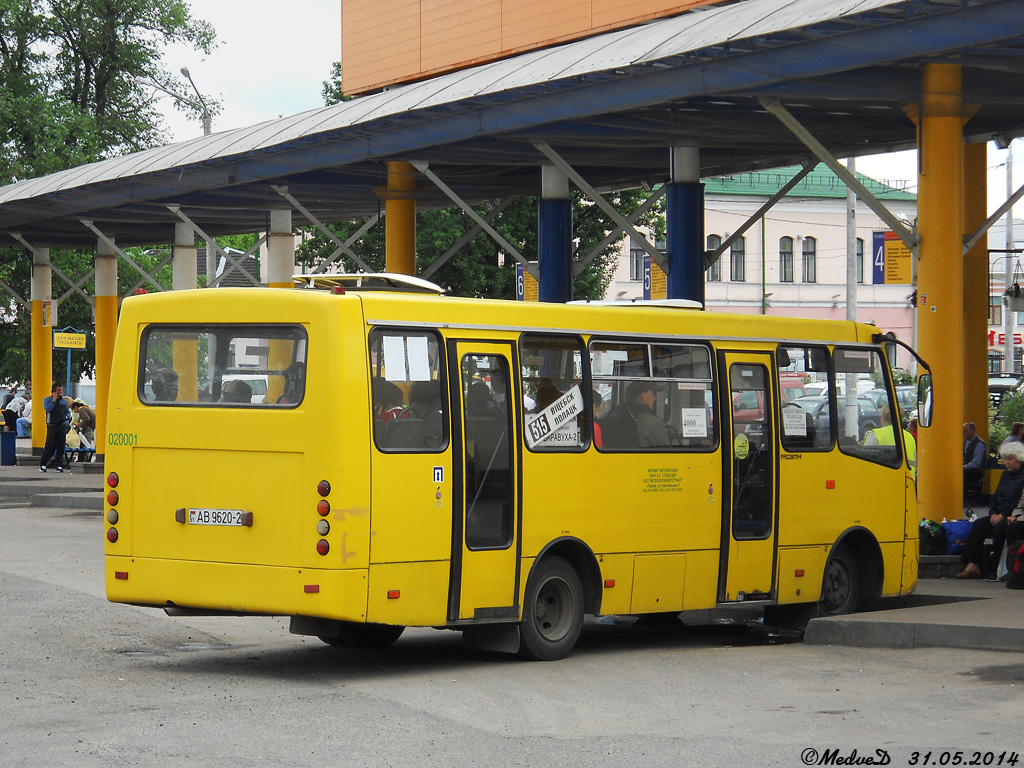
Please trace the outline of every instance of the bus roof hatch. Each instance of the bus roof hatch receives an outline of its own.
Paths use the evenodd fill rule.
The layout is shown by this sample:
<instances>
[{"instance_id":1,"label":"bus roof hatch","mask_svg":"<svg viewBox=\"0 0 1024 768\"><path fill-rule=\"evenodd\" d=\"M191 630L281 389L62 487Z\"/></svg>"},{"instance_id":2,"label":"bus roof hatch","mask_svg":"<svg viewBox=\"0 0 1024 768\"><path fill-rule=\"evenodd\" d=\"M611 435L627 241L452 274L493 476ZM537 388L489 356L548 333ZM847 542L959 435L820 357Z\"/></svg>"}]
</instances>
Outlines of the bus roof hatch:
<instances>
[{"instance_id":1,"label":"bus roof hatch","mask_svg":"<svg viewBox=\"0 0 1024 768\"><path fill-rule=\"evenodd\" d=\"M343 274L304 274L294 275L293 279L299 286L310 289L326 289L340 287L347 291L388 291L414 293L425 293L439 295L444 294L444 289L429 281L413 276L391 273L347 273Z\"/></svg>"}]
</instances>

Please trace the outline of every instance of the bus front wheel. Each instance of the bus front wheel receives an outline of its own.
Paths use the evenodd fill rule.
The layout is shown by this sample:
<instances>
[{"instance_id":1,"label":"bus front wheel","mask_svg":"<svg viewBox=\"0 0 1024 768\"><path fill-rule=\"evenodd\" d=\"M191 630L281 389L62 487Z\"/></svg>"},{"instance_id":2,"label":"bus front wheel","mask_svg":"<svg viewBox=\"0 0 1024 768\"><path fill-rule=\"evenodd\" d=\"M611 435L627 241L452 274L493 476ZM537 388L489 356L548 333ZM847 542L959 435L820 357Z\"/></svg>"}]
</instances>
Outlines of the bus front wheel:
<instances>
[{"instance_id":1,"label":"bus front wheel","mask_svg":"<svg viewBox=\"0 0 1024 768\"><path fill-rule=\"evenodd\" d=\"M544 557L535 568L528 579L522 620L520 626L521 637L519 655L525 659L549 661L564 658L571 652L579 637L583 624L583 589L579 576L571 565L563 559L555 556Z\"/></svg>"},{"instance_id":2,"label":"bus front wheel","mask_svg":"<svg viewBox=\"0 0 1024 768\"><path fill-rule=\"evenodd\" d=\"M405 626L399 626L369 623L341 622L338 636L334 637L324 636L319 637L324 642L335 647L348 647L362 649L384 649L390 647L404 632Z\"/></svg>"},{"instance_id":3,"label":"bus front wheel","mask_svg":"<svg viewBox=\"0 0 1024 768\"><path fill-rule=\"evenodd\" d=\"M860 577L858 564L851 550L844 545L840 544L834 547L825 566L821 598L819 604L822 612L826 615L842 615L854 612L859 598L860 586Z\"/></svg>"}]
</instances>

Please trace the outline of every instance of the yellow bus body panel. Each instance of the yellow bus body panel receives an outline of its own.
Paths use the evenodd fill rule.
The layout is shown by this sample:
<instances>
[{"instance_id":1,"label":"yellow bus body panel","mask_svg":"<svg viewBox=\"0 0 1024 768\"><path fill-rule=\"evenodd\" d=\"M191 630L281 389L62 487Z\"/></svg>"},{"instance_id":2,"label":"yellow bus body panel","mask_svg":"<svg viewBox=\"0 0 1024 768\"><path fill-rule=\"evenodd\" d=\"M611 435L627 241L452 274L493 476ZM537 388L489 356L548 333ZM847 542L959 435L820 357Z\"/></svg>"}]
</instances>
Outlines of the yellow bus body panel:
<instances>
[{"instance_id":1,"label":"yellow bus body panel","mask_svg":"<svg viewBox=\"0 0 1024 768\"><path fill-rule=\"evenodd\" d=\"M223 289L131 298L124 301L117 337L108 414L106 469L119 475L117 504L105 503L106 529L117 528L117 541L105 543L108 598L120 602L425 626L451 625L471 616L449 617L453 549L465 546L452 535L457 488L452 445L436 453L383 453L373 442L367 335L374 326L436 329L443 341L517 342L522 333L558 331L590 338L678 339L741 351L773 351L782 340L868 344L875 329L862 325L787 318L753 318L673 309L543 305L379 293L336 295L310 290ZM486 603L489 593L503 590L515 568L520 612L533 562L553 542L574 539L594 555L603 614L711 608L719 604L725 499L722 462L730 460L730 444L706 452L602 453L591 444L580 452L535 453L521 443L516 545L475 570L458 574L465 604ZM864 528L876 539L883 557L883 595L906 593L916 585L917 506L906 472L853 458L834 447L827 453L778 454L778 512L774 523L775 563L762 559L748 567L759 577L771 575L777 602L817 601L827 553L846 530ZM145 406L137 395L140 342L147 325L188 323L299 324L309 336L304 401L288 410ZM194 506L252 511L253 527L190 526L177 521L176 512ZM329 481L329 515L318 515L318 482ZM321 538L330 544L326 556L316 552ZM712 355L716 379L726 376ZM730 562L730 576L748 565ZM330 530L324 535L316 527L326 519Z\"/></svg>"}]
</instances>

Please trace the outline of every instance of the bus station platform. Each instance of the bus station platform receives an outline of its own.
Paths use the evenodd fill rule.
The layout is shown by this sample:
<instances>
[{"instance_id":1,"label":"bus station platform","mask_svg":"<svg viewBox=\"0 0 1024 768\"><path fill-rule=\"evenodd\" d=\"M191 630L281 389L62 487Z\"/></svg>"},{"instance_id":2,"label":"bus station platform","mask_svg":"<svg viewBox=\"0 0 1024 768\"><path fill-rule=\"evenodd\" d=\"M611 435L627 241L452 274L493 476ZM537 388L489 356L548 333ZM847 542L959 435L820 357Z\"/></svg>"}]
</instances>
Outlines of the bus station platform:
<instances>
[{"instance_id":1,"label":"bus station platform","mask_svg":"<svg viewBox=\"0 0 1024 768\"><path fill-rule=\"evenodd\" d=\"M950 562L931 562L924 557L921 568L922 576L913 595L885 600L881 610L845 616L812 619L804 632L805 644L893 648L941 647L1024 652L1024 590L1009 590L1002 583L941 577L942 572L949 573L953 566ZM24 507L67 509L73 514L102 516L104 495L102 464L72 465L71 473L39 472L37 458L26 455L27 463L16 466L0 466L0 510Z\"/></svg>"}]
</instances>

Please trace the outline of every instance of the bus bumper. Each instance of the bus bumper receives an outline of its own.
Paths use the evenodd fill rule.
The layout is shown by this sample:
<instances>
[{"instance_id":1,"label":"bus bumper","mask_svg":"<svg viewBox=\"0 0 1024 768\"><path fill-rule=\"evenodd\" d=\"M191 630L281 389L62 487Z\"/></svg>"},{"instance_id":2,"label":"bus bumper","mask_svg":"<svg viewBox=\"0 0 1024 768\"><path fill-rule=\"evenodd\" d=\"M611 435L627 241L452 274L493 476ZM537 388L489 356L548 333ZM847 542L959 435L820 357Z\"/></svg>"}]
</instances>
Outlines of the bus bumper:
<instances>
[{"instance_id":1,"label":"bus bumper","mask_svg":"<svg viewBox=\"0 0 1024 768\"><path fill-rule=\"evenodd\" d=\"M159 607L174 607L217 612L264 615L303 615L351 621L366 621L367 571L363 569L343 570L296 568L107 556L105 564L107 599L112 602Z\"/></svg>"}]
</instances>

